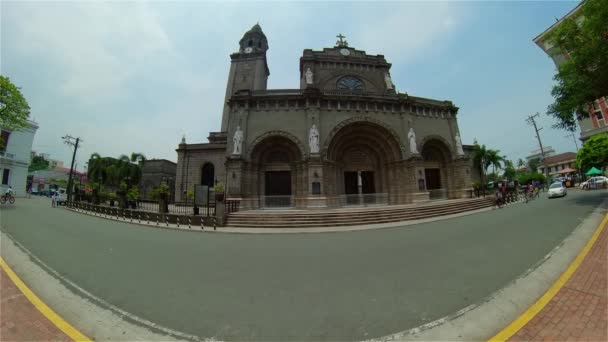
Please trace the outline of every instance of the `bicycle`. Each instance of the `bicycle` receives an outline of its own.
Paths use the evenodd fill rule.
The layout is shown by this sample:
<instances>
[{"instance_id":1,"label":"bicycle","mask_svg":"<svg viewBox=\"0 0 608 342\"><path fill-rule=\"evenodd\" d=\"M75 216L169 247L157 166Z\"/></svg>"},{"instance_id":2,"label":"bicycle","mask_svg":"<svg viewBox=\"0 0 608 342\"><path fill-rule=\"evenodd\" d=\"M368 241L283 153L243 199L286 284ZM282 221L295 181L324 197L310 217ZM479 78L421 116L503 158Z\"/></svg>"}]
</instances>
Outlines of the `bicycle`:
<instances>
[{"instance_id":1,"label":"bicycle","mask_svg":"<svg viewBox=\"0 0 608 342\"><path fill-rule=\"evenodd\" d=\"M14 204L15 202L15 197L11 194L7 194L9 193L2 195L0 198L0 204L4 204L8 201L10 204Z\"/></svg>"}]
</instances>

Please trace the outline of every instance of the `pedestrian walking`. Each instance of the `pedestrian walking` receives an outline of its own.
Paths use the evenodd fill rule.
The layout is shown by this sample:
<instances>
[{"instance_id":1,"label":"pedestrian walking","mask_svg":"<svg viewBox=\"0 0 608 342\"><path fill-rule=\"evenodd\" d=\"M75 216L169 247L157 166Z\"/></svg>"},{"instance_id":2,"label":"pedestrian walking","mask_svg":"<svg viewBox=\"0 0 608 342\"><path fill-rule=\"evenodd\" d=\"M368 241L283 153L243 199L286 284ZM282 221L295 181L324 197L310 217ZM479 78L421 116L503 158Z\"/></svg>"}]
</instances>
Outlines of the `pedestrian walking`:
<instances>
[{"instance_id":1,"label":"pedestrian walking","mask_svg":"<svg viewBox=\"0 0 608 342\"><path fill-rule=\"evenodd\" d=\"M57 206L56 200L57 198L56 199L57 195L57 192L53 192L51 197L52 201L52 206L53 208Z\"/></svg>"}]
</instances>

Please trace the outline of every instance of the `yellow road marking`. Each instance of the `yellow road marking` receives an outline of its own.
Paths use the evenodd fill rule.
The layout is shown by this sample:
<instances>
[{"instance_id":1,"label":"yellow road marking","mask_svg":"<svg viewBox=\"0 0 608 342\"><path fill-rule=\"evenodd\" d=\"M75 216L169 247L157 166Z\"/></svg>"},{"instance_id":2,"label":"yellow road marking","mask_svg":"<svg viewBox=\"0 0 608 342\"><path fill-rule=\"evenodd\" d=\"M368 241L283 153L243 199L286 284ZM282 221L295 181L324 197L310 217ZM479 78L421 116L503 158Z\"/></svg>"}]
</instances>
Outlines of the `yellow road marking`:
<instances>
[{"instance_id":1,"label":"yellow road marking","mask_svg":"<svg viewBox=\"0 0 608 342\"><path fill-rule=\"evenodd\" d=\"M1 256L0 258L0 266L7 274L12 281L32 304L50 321L58 328L68 336L75 341L93 341L87 337L67 322L43 302L11 269Z\"/></svg>"},{"instance_id":2,"label":"yellow road marking","mask_svg":"<svg viewBox=\"0 0 608 342\"><path fill-rule=\"evenodd\" d=\"M492 342L501 342L509 339L523 327L543 309L565 284L580 265L598 238L601 232L608 222L608 214L606 214L589 241L566 270L550 288L546 291L544 295L508 326L506 327L496 335L488 340Z\"/></svg>"}]
</instances>

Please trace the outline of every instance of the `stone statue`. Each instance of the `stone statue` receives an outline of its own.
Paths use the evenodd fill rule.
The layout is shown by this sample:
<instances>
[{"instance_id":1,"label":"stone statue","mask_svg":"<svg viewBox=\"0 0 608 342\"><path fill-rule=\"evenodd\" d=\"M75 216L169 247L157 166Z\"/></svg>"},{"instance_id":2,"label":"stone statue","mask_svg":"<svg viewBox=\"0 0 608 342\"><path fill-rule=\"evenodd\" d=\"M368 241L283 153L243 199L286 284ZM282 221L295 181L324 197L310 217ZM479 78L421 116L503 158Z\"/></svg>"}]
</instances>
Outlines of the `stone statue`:
<instances>
[{"instance_id":1,"label":"stone statue","mask_svg":"<svg viewBox=\"0 0 608 342\"><path fill-rule=\"evenodd\" d=\"M419 153L417 149L416 142L416 138L415 133L413 127L409 130L408 136L410 148L410 152L413 154L417 154Z\"/></svg>"},{"instance_id":2,"label":"stone statue","mask_svg":"<svg viewBox=\"0 0 608 342\"><path fill-rule=\"evenodd\" d=\"M309 85L313 84L313 73L310 68L307 68L306 73L305 71L305 76L306 84Z\"/></svg>"},{"instance_id":3,"label":"stone statue","mask_svg":"<svg viewBox=\"0 0 608 342\"><path fill-rule=\"evenodd\" d=\"M385 80L387 88L388 90L393 89L394 85L393 84L389 73L387 71L385 74Z\"/></svg>"},{"instance_id":4,"label":"stone statue","mask_svg":"<svg viewBox=\"0 0 608 342\"><path fill-rule=\"evenodd\" d=\"M319 133L317 129L315 124L313 124L309 132L309 143L310 153L319 153Z\"/></svg>"},{"instance_id":5,"label":"stone statue","mask_svg":"<svg viewBox=\"0 0 608 342\"><path fill-rule=\"evenodd\" d=\"M241 149L243 137L243 133L239 126L237 126L237 128L234 134L233 141L233 155L240 155L241 153Z\"/></svg>"},{"instance_id":6,"label":"stone statue","mask_svg":"<svg viewBox=\"0 0 608 342\"><path fill-rule=\"evenodd\" d=\"M463 148L460 136L459 134L456 134L455 139L456 145L456 149L457 153L459 156L463 156L464 154Z\"/></svg>"},{"instance_id":7,"label":"stone statue","mask_svg":"<svg viewBox=\"0 0 608 342\"><path fill-rule=\"evenodd\" d=\"M185 144L186 142L185 133L182 137L181 144Z\"/></svg>"}]
</instances>

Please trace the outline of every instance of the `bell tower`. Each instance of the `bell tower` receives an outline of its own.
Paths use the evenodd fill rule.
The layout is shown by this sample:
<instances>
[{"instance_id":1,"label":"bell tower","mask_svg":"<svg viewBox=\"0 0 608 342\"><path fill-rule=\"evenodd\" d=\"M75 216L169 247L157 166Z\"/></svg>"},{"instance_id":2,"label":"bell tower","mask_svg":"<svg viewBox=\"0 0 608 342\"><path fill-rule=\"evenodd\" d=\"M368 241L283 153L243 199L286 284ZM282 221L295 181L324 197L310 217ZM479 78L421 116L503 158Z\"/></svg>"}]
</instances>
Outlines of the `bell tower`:
<instances>
[{"instance_id":1,"label":"bell tower","mask_svg":"<svg viewBox=\"0 0 608 342\"><path fill-rule=\"evenodd\" d=\"M228 130L228 126L230 111L228 101L235 92L242 90L266 90L268 77L270 73L267 63L266 54L268 47L267 39L259 24L255 24L249 31L247 31L239 42L239 51L231 54L231 64L228 79L223 112L221 129L224 133Z\"/></svg>"}]
</instances>

